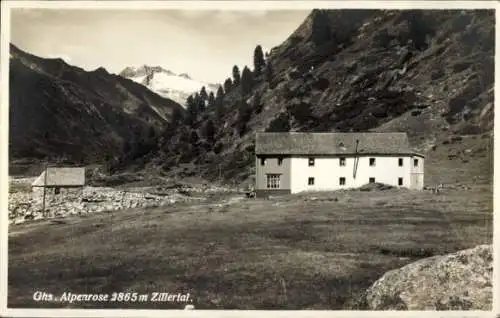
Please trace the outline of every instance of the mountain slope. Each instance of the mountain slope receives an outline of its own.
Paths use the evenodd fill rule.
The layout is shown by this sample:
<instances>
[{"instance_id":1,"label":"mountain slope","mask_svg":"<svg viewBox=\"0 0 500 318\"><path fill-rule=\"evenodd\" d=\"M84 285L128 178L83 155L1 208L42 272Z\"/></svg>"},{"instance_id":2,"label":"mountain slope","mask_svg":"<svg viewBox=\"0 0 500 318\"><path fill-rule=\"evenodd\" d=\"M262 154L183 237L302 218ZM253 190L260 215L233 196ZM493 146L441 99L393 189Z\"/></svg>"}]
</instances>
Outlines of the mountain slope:
<instances>
[{"instance_id":1,"label":"mountain slope","mask_svg":"<svg viewBox=\"0 0 500 318\"><path fill-rule=\"evenodd\" d=\"M136 139L153 130L161 130L164 125L170 121L173 111L183 109L180 105L168 99L163 98L134 82L108 73L103 67L91 72L66 64L62 59L45 59L24 52L11 44L10 49L10 96L9 149L11 160L22 158L64 158L79 162L95 162L111 158L119 154L125 143Z\"/></svg>"},{"instance_id":2,"label":"mountain slope","mask_svg":"<svg viewBox=\"0 0 500 318\"><path fill-rule=\"evenodd\" d=\"M138 68L130 67L125 68L120 74L122 76L130 79L137 83L144 85L161 96L171 99L182 105L185 105L187 97L205 86L207 93L213 92L215 93L217 89L216 85L194 80L185 73L180 74L178 75L159 66L150 66L144 65Z\"/></svg>"},{"instance_id":3,"label":"mountain slope","mask_svg":"<svg viewBox=\"0 0 500 318\"><path fill-rule=\"evenodd\" d=\"M154 156L168 172L182 175L200 173L210 179L242 180L253 175L254 132L259 131L401 131L408 133L415 148L426 154L433 163L431 176L437 181L450 176L439 175L437 167L468 163L483 168L485 175L491 175L491 158L483 154L472 161L456 153L475 150L448 141L459 135L487 134L475 140L482 150L490 140L493 124L494 10L412 10L408 11L368 10L314 10L283 44L272 49L267 59L264 74L253 73L252 82L244 89L241 84L229 88L223 97L221 118L217 118L211 109L199 113L191 126L165 130L161 152ZM215 127L215 133L206 134L206 125ZM189 164L198 166L192 170Z\"/></svg>"}]
</instances>

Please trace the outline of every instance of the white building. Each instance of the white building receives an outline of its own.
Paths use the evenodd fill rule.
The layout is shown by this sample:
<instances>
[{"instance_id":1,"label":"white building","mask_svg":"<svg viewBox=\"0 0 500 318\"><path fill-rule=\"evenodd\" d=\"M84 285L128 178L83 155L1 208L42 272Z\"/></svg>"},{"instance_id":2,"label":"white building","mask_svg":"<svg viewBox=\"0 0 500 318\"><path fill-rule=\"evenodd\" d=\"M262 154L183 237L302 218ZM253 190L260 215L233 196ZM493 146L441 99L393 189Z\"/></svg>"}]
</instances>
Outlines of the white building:
<instances>
[{"instance_id":1,"label":"white building","mask_svg":"<svg viewBox=\"0 0 500 318\"><path fill-rule=\"evenodd\" d=\"M256 183L255 188L257 196L272 194L286 194L307 191L335 190L359 187L368 183L382 183L394 186L423 190L424 166L424 156L411 150L406 133L289 133L258 133L256 137Z\"/></svg>"}]
</instances>

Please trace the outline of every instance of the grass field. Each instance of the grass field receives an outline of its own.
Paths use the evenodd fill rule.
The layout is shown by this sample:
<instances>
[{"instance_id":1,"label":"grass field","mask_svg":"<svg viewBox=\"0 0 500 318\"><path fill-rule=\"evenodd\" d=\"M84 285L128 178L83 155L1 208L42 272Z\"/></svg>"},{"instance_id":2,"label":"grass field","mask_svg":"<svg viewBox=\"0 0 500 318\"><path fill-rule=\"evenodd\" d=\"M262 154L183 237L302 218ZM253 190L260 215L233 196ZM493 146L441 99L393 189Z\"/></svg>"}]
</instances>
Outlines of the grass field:
<instances>
[{"instance_id":1,"label":"grass field","mask_svg":"<svg viewBox=\"0 0 500 318\"><path fill-rule=\"evenodd\" d=\"M144 302L112 303L36 303L32 298L34 291L44 291L58 296L64 292L87 293L137 292L142 294L156 292L189 292L196 309L342 309L363 308L361 293L385 272L424 257L450 252L492 242L492 187L481 186L468 190L447 190L439 195L402 190L371 192L351 191L289 196L267 200L246 200L220 207L207 204L180 204L162 208L129 210L65 219L66 223L52 224L46 221L12 227L9 234L8 307L46 307L183 308L185 304Z\"/></svg>"}]
</instances>

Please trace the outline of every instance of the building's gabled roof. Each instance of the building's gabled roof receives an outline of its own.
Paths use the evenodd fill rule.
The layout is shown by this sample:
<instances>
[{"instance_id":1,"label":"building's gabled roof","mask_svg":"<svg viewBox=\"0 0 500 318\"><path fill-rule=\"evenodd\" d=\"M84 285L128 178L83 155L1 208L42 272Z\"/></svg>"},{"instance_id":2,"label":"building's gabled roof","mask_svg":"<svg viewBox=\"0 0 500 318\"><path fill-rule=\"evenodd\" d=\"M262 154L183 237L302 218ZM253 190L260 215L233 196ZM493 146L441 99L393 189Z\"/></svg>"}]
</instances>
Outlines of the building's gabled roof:
<instances>
[{"instance_id":1,"label":"building's gabled roof","mask_svg":"<svg viewBox=\"0 0 500 318\"><path fill-rule=\"evenodd\" d=\"M364 133L308 133L287 132L283 133L257 133L255 151L257 155L325 155L352 154L356 153L356 141L359 140L357 154L379 154L383 155L398 154L412 154L414 153L410 147L407 135L406 133L374 133L370 132Z\"/></svg>"},{"instance_id":2,"label":"building's gabled roof","mask_svg":"<svg viewBox=\"0 0 500 318\"><path fill-rule=\"evenodd\" d=\"M43 187L44 185L48 187L52 187L57 186L66 187L85 186L85 167L50 167L43 171L40 175L32 184L32 186L39 187Z\"/></svg>"}]
</instances>

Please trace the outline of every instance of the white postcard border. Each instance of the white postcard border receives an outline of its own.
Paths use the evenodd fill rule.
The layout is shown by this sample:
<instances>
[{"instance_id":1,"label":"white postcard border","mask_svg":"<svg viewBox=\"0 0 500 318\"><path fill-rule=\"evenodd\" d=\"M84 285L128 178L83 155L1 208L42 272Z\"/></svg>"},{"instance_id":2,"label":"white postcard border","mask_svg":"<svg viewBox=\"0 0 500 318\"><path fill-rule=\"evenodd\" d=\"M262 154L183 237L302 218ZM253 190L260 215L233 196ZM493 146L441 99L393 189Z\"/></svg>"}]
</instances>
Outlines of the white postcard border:
<instances>
[{"instance_id":1,"label":"white postcard border","mask_svg":"<svg viewBox=\"0 0 500 318\"><path fill-rule=\"evenodd\" d=\"M307 310L301 311L223 310L199 310L187 311L183 310L95 309L7 309L8 236L8 146L9 92L8 87L9 71L10 9L17 8L89 9L118 9L131 10L146 9L150 10L165 9L214 10L310 10L314 8L347 9L497 9L500 5L494 1L244 1L119 1L38 1L5 0L1 1L1 62L0 70L1 74L0 141L1 148L0 165L0 209L2 213L0 224L0 252L0 315L10 317L197 317L201 316L220 317L253 317L260 316L267 317L350 317L494 317L500 314L499 294L500 290L500 275L498 271L500 259L494 252L493 291L493 311L328 311L317 311ZM500 82L499 67L497 62L500 50L500 38L498 30L499 10L496 10L495 67L495 101ZM494 250L498 250L500 230L498 218L494 217L493 223L493 242ZM498 172L500 168L499 153L494 146L494 171ZM495 142L500 122L499 115L495 111L494 126ZM497 188L494 187L493 209L498 206ZM494 173L494 185L500 184L500 174Z\"/></svg>"}]
</instances>

